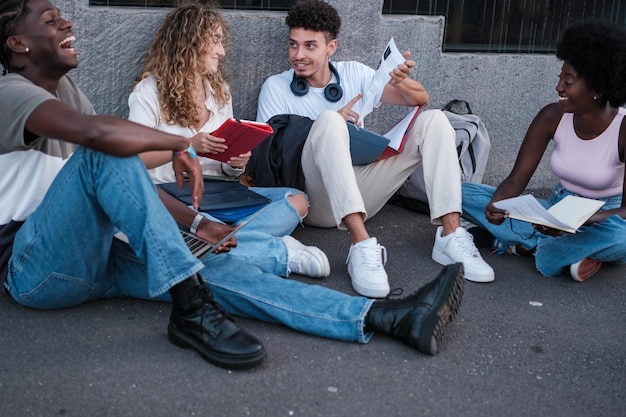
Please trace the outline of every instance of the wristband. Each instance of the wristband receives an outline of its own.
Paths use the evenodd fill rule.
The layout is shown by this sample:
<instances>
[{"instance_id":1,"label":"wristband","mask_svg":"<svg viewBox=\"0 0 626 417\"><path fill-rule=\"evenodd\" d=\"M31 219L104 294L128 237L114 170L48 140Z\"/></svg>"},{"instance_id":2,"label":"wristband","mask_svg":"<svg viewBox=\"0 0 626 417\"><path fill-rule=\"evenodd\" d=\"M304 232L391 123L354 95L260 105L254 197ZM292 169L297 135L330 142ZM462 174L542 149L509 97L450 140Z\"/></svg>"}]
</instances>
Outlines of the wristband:
<instances>
[{"instance_id":1,"label":"wristband","mask_svg":"<svg viewBox=\"0 0 626 417\"><path fill-rule=\"evenodd\" d=\"M202 214L198 213L193 220L193 221L190 227L190 232L195 235L196 235L197 229L199 226L201 222L204 217Z\"/></svg>"},{"instance_id":2,"label":"wristband","mask_svg":"<svg viewBox=\"0 0 626 417\"><path fill-rule=\"evenodd\" d=\"M183 150L177 151L173 151L174 155L179 156L180 156L185 153L188 153L191 159L196 158L197 155L195 150L192 145L190 141L189 144L187 148Z\"/></svg>"}]
</instances>

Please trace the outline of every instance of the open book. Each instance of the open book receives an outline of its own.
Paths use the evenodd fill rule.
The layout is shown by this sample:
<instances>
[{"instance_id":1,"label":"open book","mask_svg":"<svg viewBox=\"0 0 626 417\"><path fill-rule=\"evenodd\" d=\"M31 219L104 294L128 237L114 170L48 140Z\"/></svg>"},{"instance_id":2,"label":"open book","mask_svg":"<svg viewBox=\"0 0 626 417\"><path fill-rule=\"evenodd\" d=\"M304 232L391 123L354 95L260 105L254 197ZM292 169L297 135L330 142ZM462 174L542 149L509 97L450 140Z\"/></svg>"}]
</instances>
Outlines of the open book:
<instances>
[{"instance_id":1,"label":"open book","mask_svg":"<svg viewBox=\"0 0 626 417\"><path fill-rule=\"evenodd\" d=\"M397 155L403 152L404 145L408 132L412 127L418 114L422 110L423 106L416 107L399 122L390 129L384 136L390 140L389 145L378 159L384 159L391 156Z\"/></svg>"},{"instance_id":2,"label":"open book","mask_svg":"<svg viewBox=\"0 0 626 417\"><path fill-rule=\"evenodd\" d=\"M571 233L575 233L587 220L605 204L605 202L587 198L569 195L547 210L541 205L533 195L528 194L503 200L493 203L496 208L509 211L509 217L515 219L545 226Z\"/></svg>"},{"instance_id":3,"label":"open book","mask_svg":"<svg viewBox=\"0 0 626 417\"><path fill-rule=\"evenodd\" d=\"M406 135L412 126L423 105L415 108L403 119L384 135L380 135L363 128L350 124L348 125L350 136L350 145L353 165L362 165L397 155L402 152ZM390 72L406 61L396 45L393 36L388 43L381 57L375 74L362 99L361 120L374 109L376 99L380 100L384 88L391 78Z\"/></svg>"},{"instance_id":4,"label":"open book","mask_svg":"<svg viewBox=\"0 0 626 417\"><path fill-rule=\"evenodd\" d=\"M213 154L211 153L199 153L200 156L209 158L223 162L227 162L231 157L236 157L250 151L273 133L273 130L269 124L230 118L223 123L218 129L211 133L212 136L222 138L226 140L225 145L229 146L225 152Z\"/></svg>"},{"instance_id":5,"label":"open book","mask_svg":"<svg viewBox=\"0 0 626 417\"><path fill-rule=\"evenodd\" d=\"M370 83L361 100L361 105L360 118L364 119L368 114L372 112L382 94L384 87L391 79L390 73L401 64L405 63L405 58L396 46L394 38L392 37L382 53L375 73Z\"/></svg>"}]
</instances>

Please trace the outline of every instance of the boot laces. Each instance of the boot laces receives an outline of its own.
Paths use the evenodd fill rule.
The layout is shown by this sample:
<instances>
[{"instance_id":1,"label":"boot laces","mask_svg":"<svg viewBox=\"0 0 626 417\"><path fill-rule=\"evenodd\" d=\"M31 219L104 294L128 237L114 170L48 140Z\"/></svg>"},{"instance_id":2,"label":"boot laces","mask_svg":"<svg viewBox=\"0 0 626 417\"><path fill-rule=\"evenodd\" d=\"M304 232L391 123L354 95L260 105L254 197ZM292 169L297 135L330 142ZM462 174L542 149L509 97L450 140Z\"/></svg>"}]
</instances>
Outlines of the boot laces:
<instances>
[{"instance_id":1,"label":"boot laces","mask_svg":"<svg viewBox=\"0 0 626 417\"><path fill-rule=\"evenodd\" d=\"M198 292L201 297L202 301L201 312L202 310L201 319L201 326L204 322L206 317L215 328L228 319L231 319L230 315L215 301L209 288L205 285L201 285Z\"/></svg>"},{"instance_id":2,"label":"boot laces","mask_svg":"<svg viewBox=\"0 0 626 417\"><path fill-rule=\"evenodd\" d=\"M397 287L393 289L392 289L389 293L384 299L385 301L398 300L403 295L404 291L405 290L401 287Z\"/></svg>"}]
</instances>

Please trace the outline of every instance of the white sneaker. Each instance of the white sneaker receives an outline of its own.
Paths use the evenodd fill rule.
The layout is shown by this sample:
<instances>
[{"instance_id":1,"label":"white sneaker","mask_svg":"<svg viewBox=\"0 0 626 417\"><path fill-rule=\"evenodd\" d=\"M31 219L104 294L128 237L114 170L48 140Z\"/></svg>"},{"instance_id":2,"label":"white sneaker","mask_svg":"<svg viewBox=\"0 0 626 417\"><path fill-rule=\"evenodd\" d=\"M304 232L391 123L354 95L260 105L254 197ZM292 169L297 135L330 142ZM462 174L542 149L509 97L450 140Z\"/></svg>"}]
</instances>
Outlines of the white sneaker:
<instances>
[{"instance_id":1,"label":"white sneaker","mask_svg":"<svg viewBox=\"0 0 626 417\"><path fill-rule=\"evenodd\" d=\"M384 265L387 259L386 248L378 244L376 238L373 237L351 245L346 262L352 285L355 291L364 296L374 298L383 298L387 296L390 290L387 273L384 269Z\"/></svg>"},{"instance_id":2,"label":"white sneaker","mask_svg":"<svg viewBox=\"0 0 626 417\"><path fill-rule=\"evenodd\" d=\"M483 260L479 252L473 242L473 237L462 227L458 227L455 232L443 237L443 226L438 226L434 246L432 252L432 259L436 262L442 265L446 265L458 262L462 262L464 266L464 275L467 280L478 282L490 282L494 280L495 276L493 269Z\"/></svg>"},{"instance_id":3,"label":"white sneaker","mask_svg":"<svg viewBox=\"0 0 626 417\"><path fill-rule=\"evenodd\" d=\"M288 255L288 272L316 278L322 278L330 275L330 265L326 254L318 248L313 246L306 246L291 236L288 235L281 237L286 246Z\"/></svg>"}]
</instances>

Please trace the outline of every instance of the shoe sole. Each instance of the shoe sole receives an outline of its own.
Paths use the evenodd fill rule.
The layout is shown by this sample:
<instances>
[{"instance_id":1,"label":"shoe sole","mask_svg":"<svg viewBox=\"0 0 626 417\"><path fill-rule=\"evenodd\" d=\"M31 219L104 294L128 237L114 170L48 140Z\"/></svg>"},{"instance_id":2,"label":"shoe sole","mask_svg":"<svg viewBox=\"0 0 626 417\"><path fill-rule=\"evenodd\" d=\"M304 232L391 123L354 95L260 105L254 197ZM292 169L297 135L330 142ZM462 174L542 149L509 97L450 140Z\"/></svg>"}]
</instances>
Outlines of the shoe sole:
<instances>
[{"instance_id":1,"label":"shoe sole","mask_svg":"<svg viewBox=\"0 0 626 417\"><path fill-rule=\"evenodd\" d=\"M424 319L424 323L418 340L418 344L417 348L420 352L434 356L441 350L446 338L445 326L449 323L454 321L460 309L464 291L464 284L465 280L463 272L463 264L457 263L458 266L453 276L448 277L448 285L444 287L438 298L442 302L438 303L441 306L436 310L430 311ZM434 303L432 308L436 308Z\"/></svg>"},{"instance_id":2,"label":"shoe sole","mask_svg":"<svg viewBox=\"0 0 626 417\"><path fill-rule=\"evenodd\" d=\"M351 283L354 290L359 294L365 297L372 298L385 298L389 294L390 290L389 286L381 288L374 288L361 286L355 283L355 281L351 279Z\"/></svg>"},{"instance_id":3,"label":"shoe sole","mask_svg":"<svg viewBox=\"0 0 626 417\"><path fill-rule=\"evenodd\" d=\"M215 365L229 369L247 369L255 367L263 361L266 356L266 352L264 348L254 353L245 355L231 355L218 352L210 349L185 333L178 330L174 324L169 323L168 328L168 338L170 342L179 347L185 349L194 349L202 358Z\"/></svg>"},{"instance_id":4,"label":"shoe sole","mask_svg":"<svg viewBox=\"0 0 626 417\"><path fill-rule=\"evenodd\" d=\"M570 273L572 277L575 281L582 282L599 271L602 265L602 261L590 259L586 258L586 263L585 260L581 261L578 265L574 264L570 265Z\"/></svg>"},{"instance_id":5,"label":"shoe sole","mask_svg":"<svg viewBox=\"0 0 626 417\"><path fill-rule=\"evenodd\" d=\"M493 282L495 278L495 274L493 273L486 275L479 275L466 272L464 274L465 279L474 282L480 283L484 283ZM440 253L433 250L431 257L434 261L444 266L456 263L457 262L445 255Z\"/></svg>"}]
</instances>

